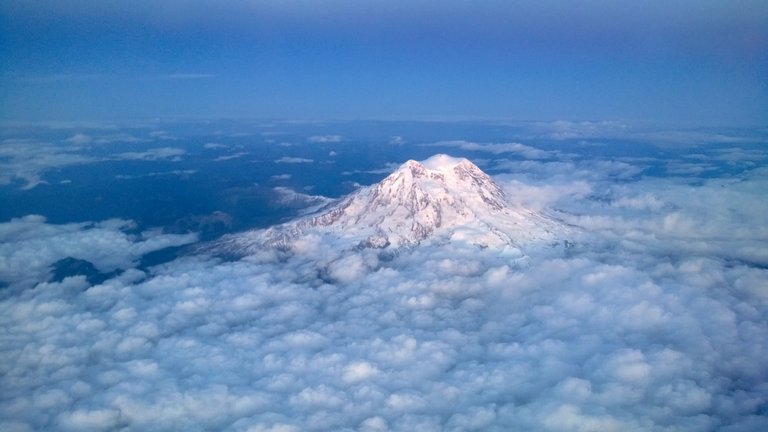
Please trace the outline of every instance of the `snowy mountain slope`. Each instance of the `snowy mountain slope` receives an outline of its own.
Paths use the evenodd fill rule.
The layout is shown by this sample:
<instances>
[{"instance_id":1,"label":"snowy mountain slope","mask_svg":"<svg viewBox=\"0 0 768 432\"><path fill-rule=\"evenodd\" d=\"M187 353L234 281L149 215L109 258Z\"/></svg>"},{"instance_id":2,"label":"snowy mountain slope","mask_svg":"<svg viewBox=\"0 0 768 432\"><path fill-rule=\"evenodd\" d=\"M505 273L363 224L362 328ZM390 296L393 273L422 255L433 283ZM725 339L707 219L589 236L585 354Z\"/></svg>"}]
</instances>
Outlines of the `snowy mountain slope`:
<instances>
[{"instance_id":1,"label":"snowy mountain slope","mask_svg":"<svg viewBox=\"0 0 768 432\"><path fill-rule=\"evenodd\" d=\"M503 190L486 174L470 161L439 154L421 162L409 160L379 183L363 188L309 216L265 230L252 231L223 239L223 246L231 252L248 252L265 246L288 247L295 238L312 233L333 235L358 246L376 248L399 248L413 246L423 242L464 242L482 247L512 246L517 247L534 243L556 243L562 239L567 229L553 218L510 203Z\"/></svg>"}]
</instances>

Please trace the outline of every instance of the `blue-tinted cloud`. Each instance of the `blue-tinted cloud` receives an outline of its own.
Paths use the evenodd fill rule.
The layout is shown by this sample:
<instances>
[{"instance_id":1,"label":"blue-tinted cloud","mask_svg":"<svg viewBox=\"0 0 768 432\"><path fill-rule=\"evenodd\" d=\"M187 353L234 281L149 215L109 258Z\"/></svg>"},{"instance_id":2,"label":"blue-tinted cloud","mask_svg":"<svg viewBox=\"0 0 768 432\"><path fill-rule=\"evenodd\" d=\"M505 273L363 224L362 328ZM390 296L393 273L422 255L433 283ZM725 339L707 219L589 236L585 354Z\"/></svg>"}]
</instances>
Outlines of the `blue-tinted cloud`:
<instances>
[{"instance_id":1,"label":"blue-tinted cloud","mask_svg":"<svg viewBox=\"0 0 768 432\"><path fill-rule=\"evenodd\" d=\"M42 177L42 173L48 169L73 165L92 163L98 161L95 157L83 154L81 145L91 141L90 137L83 135L75 135L66 141L66 145L62 146L30 139L5 139L0 144L0 186L8 185L15 181L23 181L22 189L31 189L45 182Z\"/></svg>"},{"instance_id":2,"label":"blue-tinted cloud","mask_svg":"<svg viewBox=\"0 0 768 432\"><path fill-rule=\"evenodd\" d=\"M131 221L115 219L94 223L78 223L59 225L47 224L44 217L37 215L30 215L0 224L0 280L13 292L31 288L40 282L47 281L50 275L52 265L58 261L67 258L73 258L87 261L93 264L98 271L106 273L116 270L125 270L133 267L135 261L145 254L160 249L192 243L198 238L194 234L182 235L161 234L160 232L145 232L140 236L128 234L127 231L134 227Z\"/></svg>"},{"instance_id":3,"label":"blue-tinted cloud","mask_svg":"<svg viewBox=\"0 0 768 432\"><path fill-rule=\"evenodd\" d=\"M186 153L185 149L169 147L150 148L144 151L125 152L107 156L96 156L90 151L90 146L117 143L134 143L146 141L124 133L102 135L95 137L81 133L76 133L59 144L27 139L6 139L0 142L0 170L0 186L9 185L16 181L25 182L19 187L24 190L32 189L41 184L45 184L44 175L47 170L75 165L90 164L112 160L162 160L179 161ZM164 139L156 136L155 139Z\"/></svg>"},{"instance_id":4,"label":"blue-tinted cloud","mask_svg":"<svg viewBox=\"0 0 768 432\"><path fill-rule=\"evenodd\" d=\"M302 164L313 163L314 161L313 159L298 157L293 157L285 156L275 160L275 163L290 164Z\"/></svg>"},{"instance_id":5,"label":"blue-tinted cloud","mask_svg":"<svg viewBox=\"0 0 768 432\"><path fill-rule=\"evenodd\" d=\"M137 152L126 152L115 155L116 158L130 160L161 160L166 159L174 161L181 160L181 157L186 154L186 150L179 148L164 147L160 148L152 148L145 151Z\"/></svg>"}]
</instances>

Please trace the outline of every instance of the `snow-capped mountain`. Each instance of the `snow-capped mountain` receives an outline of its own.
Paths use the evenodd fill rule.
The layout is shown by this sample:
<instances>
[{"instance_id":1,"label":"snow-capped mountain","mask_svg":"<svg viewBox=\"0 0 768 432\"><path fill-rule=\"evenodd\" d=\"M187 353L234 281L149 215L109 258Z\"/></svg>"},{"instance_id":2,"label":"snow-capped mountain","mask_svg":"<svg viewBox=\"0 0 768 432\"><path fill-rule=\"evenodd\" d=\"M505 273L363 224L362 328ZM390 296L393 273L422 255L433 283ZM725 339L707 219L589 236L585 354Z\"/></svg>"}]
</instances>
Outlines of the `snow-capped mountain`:
<instances>
[{"instance_id":1,"label":"snow-capped mountain","mask_svg":"<svg viewBox=\"0 0 768 432\"><path fill-rule=\"evenodd\" d=\"M265 230L254 231L226 238L224 242L228 250L245 252L266 246L289 247L294 239L309 233L332 234L342 239L347 239L357 246L376 248L397 248L413 246L422 242L464 242L483 247L508 245L517 247L533 243L554 243L561 240L565 227L554 219L543 214L512 204L503 191L491 178L470 161L439 154L421 162L409 160L379 183L361 189L325 207L316 213L288 223Z\"/></svg>"}]
</instances>

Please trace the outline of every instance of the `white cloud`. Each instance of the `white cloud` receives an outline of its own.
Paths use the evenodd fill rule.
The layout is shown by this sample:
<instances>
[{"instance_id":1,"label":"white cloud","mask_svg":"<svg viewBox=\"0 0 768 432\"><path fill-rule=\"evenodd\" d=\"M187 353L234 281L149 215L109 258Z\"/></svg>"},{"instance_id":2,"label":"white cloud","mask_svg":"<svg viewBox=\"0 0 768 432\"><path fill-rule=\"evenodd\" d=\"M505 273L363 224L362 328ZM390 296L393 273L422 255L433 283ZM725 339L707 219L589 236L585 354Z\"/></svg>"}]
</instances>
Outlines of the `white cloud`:
<instances>
[{"instance_id":1,"label":"white cloud","mask_svg":"<svg viewBox=\"0 0 768 432\"><path fill-rule=\"evenodd\" d=\"M43 173L49 169L98 162L96 158L81 154L79 144L57 145L33 140L19 139L6 139L0 145L0 186L7 185L19 180L25 182L21 189L28 190L45 183L42 177ZM79 142L85 138L76 138Z\"/></svg>"},{"instance_id":2,"label":"white cloud","mask_svg":"<svg viewBox=\"0 0 768 432\"><path fill-rule=\"evenodd\" d=\"M58 426L64 430L81 431L102 431L114 429L119 426L120 414L119 410L110 409L106 410L78 410L60 415L58 421Z\"/></svg>"},{"instance_id":3,"label":"white cloud","mask_svg":"<svg viewBox=\"0 0 768 432\"><path fill-rule=\"evenodd\" d=\"M88 144L92 142L93 138L87 134L78 133L63 141L65 142L74 144L79 145Z\"/></svg>"},{"instance_id":4,"label":"white cloud","mask_svg":"<svg viewBox=\"0 0 768 432\"><path fill-rule=\"evenodd\" d=\"M195 170L170 170L172 171L155 172L145 173L147 174L133 175L119 174L115 175L115 179L126 180L149 177L172 176L180 176L182 177L192 175L198 172Z\"/></svg>"},{"instance_id":5,"label":"white cloud","mask_svg":"<svg viewBox=\"0 0 768 432\"><path fill-rule=\"evenodd\" d=\"M148 141L145 139L141 139L127 133L121 132L116 133L102 134L95 136L82 133L77 133L62 142L81 147L76 147L77 149L90 144L100 145L118 143L138 143ZM156 131L154 132L150 132L150 137L156 139L169 139L167 133L162 131Z\"/></svg>"},{"instance_id":6,"label":"white cloud","mask_svg":"<svg viewBox=\"0 0 768 432\"><path fill-rule=\"evenodd\" d=\"M177 138L167 131L163 130L153 130L148 133L149 137L154 140L176 140Z\"/></svg>"},{"instance_id":7,"label":"white cloud","mask_svg":"<svg viewBox=\"0 0 768 432\"><path fill-rule=\"evenodd\" d=\"M166 160L177 161L181 160L181 156L185 155L186 151L180 148L164 147L159 148L153 148L140 152L128 152L117 154L115 157L119 159L132 160Z\"/></svg>"},{"instance_id":8,"label":"white cloud","mask_svg":"<svg viewBox=\"0 0 768 432\"><path fill-rule=\"evenodd\" d=\"M340 283L349 283L359 279L369 270L366 265L365 261L361 255L356 254L354 255L349 255L331 263L328 267L328 275L334 280Z\"/></svg>"},{"instance_id":9,"label":"white cloud","mask_svg":"<svg viewBox=\"0 0 768 432\"><path fill-rule=\"evenodd\" d=\"M512 180L505 184L505 188L508 196L512 201L519 203L527 207L538 210L550 208L556 203L566 197L575 199L588 197L592 192L592 185L586 181L580 180L562 184L542 185L534 185L516 180Z\"/></svg>"},{"instance_id":10,"label":"white cloud","mask_svg":"<svg viewBox=\"0 0 768 432\"><path fill-rule=\"evenodd\" d=\"M360 174L388 174L392 172L397 169L400 165L400 163L386 163L384 167L376 169L366 170L359 170L345 171L341 174L347 176L349 175Z\"/></svg>"},{"instance_id":11,"label":"white cloud","mask_svg":"<svg viewBox=\"0 0 768 432\"><path fill-rule=\"evenodd\" d=\"M48 279L51 265L60 260L68 257L90 261L100 272L109 272L116 269L127 269L133 267L133 262L148 252L189 243L196 240L196 235L171 235L149 232L140 237L125 232L134 226L130 221L120 220L110 220L97 223L78 223L59 225L47 224L43 216L31 215L0 224L0 280L5 282L15 289L28 288Z\"/></svg>"},{"instance_id":12,"label":"white cloud","mask_svg":"<svg viewBox=\"0 0 768 432\"><path fill-rule=\"evenodd\" d=\"M578 122L574 121L556 120L558 121L537 123L531 125L535 133L544 135L550 138L559 140L566 139L589 138L604 138L626 136L631 126L625 122L617 121L582 121ZM636 129L631 132L637 134Z\"/></svg>"},{"instance_id":13,"label":"white cloud","mask_svg":"<svg viewBox=\"0 0 768 432\"><path fill-rule=\"evenodd\" d=\"M311 136L306 140L313 143L338 143L343 141L343 137L340 135L314 135L316 136Z\"/></svg>"},{"instance_id":14,"label":"white cloud","mask_svg":"<svg viewBox=\"0 0 768 432\"><path fill-rule=\"evenodd\" d=\"M276 160L275 159L275 163L284 163L295 164L308 163L312 163L315 161L312 159L297 157L282 157Z\"/></svg>"},{"instance_id":15,"label":"white cloud","mask_svg":"<svg viewBox=\"0 0 768 432\"><path fill-rule=\"evenodd\" d=\"M350 383L354 383L367 380L379 374L379 370L375 366L368 362L364 361L360 361L349 364L344 370L342 379L346 382Z\"/></svg>"},{"instance_id":16,"label":"white cloud","mask_svg":"<svg viewBox=\"0 0 768 432\"><path fill-rule=\"evenodd\" d=\"M229 155L219 156L213 160L217 162L221 161L225 161L238 158L245 156L249 154L248 152L240 152Z\"/></svg>"},{"instance_id":17,"label":"white cloud","mask_svg":"<svg viewBox=\"0 0 768 432\"><path fill-rule=\"evenodd\" d=\"M310 195L298 192L286 187L279 186L272 189L277 194L275 201L270 204L277 207L290 207L303 209L300 213L312 212L334 200L323 196L315 195ZM285 179L289 179L291 175L273 176L271 178Z\"/></svg>"},{"instance_id":18,"label":"white cloud","mask_svg":"<svg viewBox=\"0 0 768 432\"><path fill-rule=\"evenodd\" d=\"M0 143L0 186L8 185L16 181L24 182L21 190L28 190L47 183L44 179L45 172L52 169L75 165L80 165L100 162L112 159L143 160L179 160L187 152L183 149L167 147L155 148L142 152L126 152L107 158L89 155L84 146L95 144L108 144L116 142L136 142L141 141L134 137L124 134L119 134L95 137L79 133L63 140L63 144L55 144L25 139L7 139Z\"/></svg>"},{"instance_id":19,"label":"white cloud","mask_svg":"<svg viewBox=\"0 0 768 432\"><path fill-rule=\"evenodd\" d=\"M611 140L615 139L628 140L664 147L677 148L716 144L761 143L763 139L758 136L730 131L716 131L709 129L693 129L665 128L640 122L614 121L576 121L558 120L551 122L543 122L525 123L517 125L530 134L530 138L547 138L557 140L571 140L582 139L586 140L603 139Z\"/></svg>"},{"instance_id":20,"label":"white cloud","mask_svg":"<svg viewBox=\"0 0 768 432\"><path fill-rule=\"evenodd\" d=\"M433 144L429 144L430 146L451 147L456 147L462 150L469 151L478 151L496 154L513 153L518 154L528 159L544 159L551 158L558 155L558 152L541 150L537 148L518 143L479 143L461 140L454 141L444 141Z\"/></svg>"}]
</instances>

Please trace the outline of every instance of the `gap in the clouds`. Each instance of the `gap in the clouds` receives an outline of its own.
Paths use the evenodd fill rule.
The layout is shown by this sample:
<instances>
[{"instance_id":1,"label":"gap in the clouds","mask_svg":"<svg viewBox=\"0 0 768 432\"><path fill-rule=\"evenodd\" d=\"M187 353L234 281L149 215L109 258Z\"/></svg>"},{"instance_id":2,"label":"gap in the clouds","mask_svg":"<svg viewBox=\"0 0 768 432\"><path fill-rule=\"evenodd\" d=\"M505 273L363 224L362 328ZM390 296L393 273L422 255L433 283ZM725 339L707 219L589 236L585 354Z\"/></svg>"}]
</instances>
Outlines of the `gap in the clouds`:
<instances>
[{"instance_id":1,"label":"gap in the clouds","mask_svg":"<svg viewBox=\"0 0 768 432\"><path fill-rule=\"evenodd\" d=\"M84 276L89 284L93 285L97 285L119 275L124 271L120 270L116 270L109 272L100 272L90 261L68 257L55 262L52 266L52 275L48 282L58 283L62 281L66 278L76 276Z\"/></svg>"},{"instance_id":2,"label":"gap in the clouds","mask_svg":"<svg viewBox=\"0 0 768 432\"><path fill-rule=\"evenodd\" d=\"M194 251L187 246L180 246L176 247L171 247L162 249L148 253L142 256L139 261L136 268L145 271L155 266L166 263L187 255L188 255Z\"/></svg>"}]
</instances>

